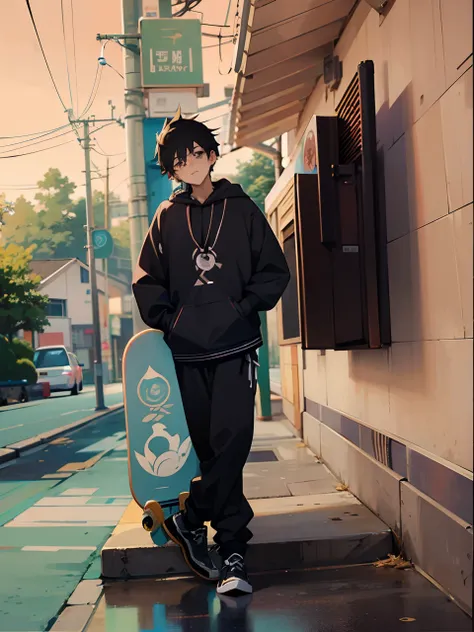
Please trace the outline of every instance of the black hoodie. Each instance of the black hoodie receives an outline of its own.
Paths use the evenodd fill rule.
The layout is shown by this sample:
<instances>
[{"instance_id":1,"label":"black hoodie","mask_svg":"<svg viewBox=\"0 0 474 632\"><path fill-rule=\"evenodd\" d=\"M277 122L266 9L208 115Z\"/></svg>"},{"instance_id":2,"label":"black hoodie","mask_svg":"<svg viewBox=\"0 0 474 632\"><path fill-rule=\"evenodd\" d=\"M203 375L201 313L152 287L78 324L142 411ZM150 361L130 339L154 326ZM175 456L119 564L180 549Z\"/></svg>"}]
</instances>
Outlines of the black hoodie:
<instances>
[{"instance_id":1,"label":"black hoodie","mask_svg":"<svg viewBox=\"0 0 474 632\"><path fill-rule=\"evenodd\" d=\"M271 309L276 305L289 281L290 276L286 260L279 244L264 215L239 186L222 179L214 184L214 191L203 204L184 192L173 195L158 208L143 244L134 276L132 287L142 319L150 327L164 331L165 339L177 361L191 362L213 360L245 352L262 345L258 312ZM203 273L196 265L196 256L200 251L195 243L203 247L208 233L212 206L214 215L208 238L208 245L215 254L216 265L209 271Z\"/></svg>"}]
</instances>

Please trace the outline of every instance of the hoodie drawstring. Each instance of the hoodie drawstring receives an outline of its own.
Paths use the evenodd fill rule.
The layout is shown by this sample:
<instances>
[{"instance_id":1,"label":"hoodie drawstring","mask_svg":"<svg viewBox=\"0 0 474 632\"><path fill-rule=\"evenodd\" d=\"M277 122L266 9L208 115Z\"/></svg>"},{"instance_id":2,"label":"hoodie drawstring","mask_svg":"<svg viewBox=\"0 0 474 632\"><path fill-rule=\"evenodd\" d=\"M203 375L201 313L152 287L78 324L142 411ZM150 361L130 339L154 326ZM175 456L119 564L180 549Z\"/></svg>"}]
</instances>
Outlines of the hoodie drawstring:
<instances>
[{"instance_id":1,"label":"hoodie drawstring","mask_svg":"<svg viewBox=\"0 0 474 632\"><path fill-rule=\"evenodd\" d=\"M250 388L253 388L256 383L257 377L257 367L260 366L258 361L254 356L253 358L251 353L246 353L243 359L243 364L246 362L248 365L248 377ZM254 351L255 356L258 355Z\"/></svg>"}]
</instances>

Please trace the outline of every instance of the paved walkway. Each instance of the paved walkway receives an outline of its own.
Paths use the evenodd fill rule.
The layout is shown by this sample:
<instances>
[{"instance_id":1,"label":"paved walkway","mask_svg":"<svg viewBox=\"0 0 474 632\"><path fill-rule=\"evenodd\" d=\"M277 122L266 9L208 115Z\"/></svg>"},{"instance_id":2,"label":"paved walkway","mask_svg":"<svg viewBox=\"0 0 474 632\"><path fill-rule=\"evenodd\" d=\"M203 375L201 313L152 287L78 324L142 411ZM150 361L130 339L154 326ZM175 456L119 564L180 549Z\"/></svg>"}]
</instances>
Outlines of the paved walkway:
<instances>
[{"instance_id":1,"label":"paved walkway","mask_svg":"<svg viewBox=\"0 0 474 632\"><path fill-rule=\"evenodd\" d=\"M0 469L0 632L43 632L49 628L80 581L84 579L100 585L100 551L130 501L125 444L124 413L120 411L92 422L73 433L60 437Z\"/></svg>"},{"instance_id":2,"label":"paved walkway","mask_svg":"<svg viewBox=\"0 0 474 632\"><path fill-rule=\"evenodd\" d=\"M87 632L427 632L466 632L472 630L471 620L432 585L414 570L377 569L371 566L320 570L262 573L251 576L255 593L248 597L218 597L213 585L192 579L168 580L135 580L127 582L115 582L105 586L104 592ZM79 617L91 606L83 605L71 610L69 621L80 623ZM79 628L58 627L57 632Z\"/></svg>"}]
</instances>

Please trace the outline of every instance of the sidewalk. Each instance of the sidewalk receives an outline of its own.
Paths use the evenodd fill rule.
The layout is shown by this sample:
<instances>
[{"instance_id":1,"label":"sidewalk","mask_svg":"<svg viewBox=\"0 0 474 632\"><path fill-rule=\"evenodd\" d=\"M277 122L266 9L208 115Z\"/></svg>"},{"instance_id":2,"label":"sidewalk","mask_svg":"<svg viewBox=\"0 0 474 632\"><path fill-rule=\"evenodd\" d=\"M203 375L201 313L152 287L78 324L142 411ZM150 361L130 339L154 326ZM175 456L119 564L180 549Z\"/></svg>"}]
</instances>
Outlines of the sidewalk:
<instances>
[{"instance_id":1,"label":"sidewalk","mask_svg":"<svg viewBox=\"0 0 474 632\"><path fill-rule=\"evenodd\" d=\"M256 515L250 526L254 534L247 556L249 572L268 571L366 563L387 557L393 550L391 530L348 491L336 491L339 483L329 471L289 429L283 421L256 422L255 435L251 453L244 471L244 491ZM102 576L109 579L123 579L143 577L162 577L189 574L179 549L173 542L163 547L155 547L148 534L141 527L142 510L132 501L102 551ZM211 543L214 533L210 528L209 538Z\"/></svg>"}]
</instances>

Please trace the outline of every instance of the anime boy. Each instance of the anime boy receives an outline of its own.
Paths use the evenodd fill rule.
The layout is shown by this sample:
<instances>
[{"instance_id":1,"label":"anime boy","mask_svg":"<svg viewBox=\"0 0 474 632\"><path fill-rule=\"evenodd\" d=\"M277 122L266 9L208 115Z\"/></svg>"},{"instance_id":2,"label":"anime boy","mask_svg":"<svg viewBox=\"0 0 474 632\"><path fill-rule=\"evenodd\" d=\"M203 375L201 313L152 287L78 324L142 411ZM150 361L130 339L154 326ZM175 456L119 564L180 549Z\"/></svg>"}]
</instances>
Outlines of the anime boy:
<instances>
[{"instance_id":1,"label":"anime boy","mask_svg":"<svg viewBox=\"0 0 474 632\"><path fill-rule=\"evenodd\" d=\"M185 510L168 518L163 527L171 539L180 546L187 563L196 574L210 580L218 580L217 593L252 592L244 561L247 545L253 534L247 527L254 514L243 493L243 471L253 440L257 355L256 349L262 344L259 311L273 309L289 282L289 270L281 248L264 215L239 186L224 179L213 182L210 175L219 154L218 146L212 130L194 119L183 119L180 110L157 136L156 157L163 173L182 183L184 190L173 195L159 206L142 247L134 277L133 290L142 319L149 326L163 331L173 355L191 439L200 462L201 477L192 481ZM219 572L210 558L207 543L207 527L203 524L209 521L216 532L215 541L223 563Z\"/></svg>"}]
</instances>

